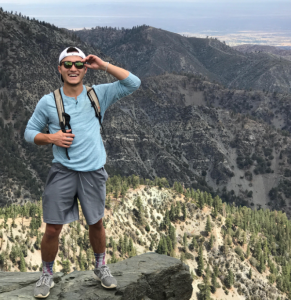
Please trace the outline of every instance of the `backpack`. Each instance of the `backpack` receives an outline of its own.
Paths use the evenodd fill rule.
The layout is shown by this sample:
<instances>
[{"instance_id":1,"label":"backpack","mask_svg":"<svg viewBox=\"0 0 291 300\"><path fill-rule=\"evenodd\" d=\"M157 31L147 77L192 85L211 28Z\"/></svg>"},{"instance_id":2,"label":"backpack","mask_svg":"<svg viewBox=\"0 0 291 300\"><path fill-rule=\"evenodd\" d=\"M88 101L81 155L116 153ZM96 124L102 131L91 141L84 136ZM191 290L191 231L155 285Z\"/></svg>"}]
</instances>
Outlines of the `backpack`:
<instances>
[{"instance_id":1,"label":"backpack","mask_svg":"<svg viewBox=\"0 0 291 300\"><path fill-rule=\"evenodd\" d=\"M69 115L65 112L62 95L60 89L58 89L53 92L57 110L59 121L59 122L62 132L66 133L66 126L70 129L71 129L70 122L70 115ZM94 88L86 86L87 92L87 94L90 100L91 104L95 111L95 114L99 121L100 127L102 128L102 132L104 131L101 120L102 119L100 106L98 98ZM68 154L68 148L66 148L66 155L69 160L70 160L70 158Z\"/></svg>"}]
</instances>

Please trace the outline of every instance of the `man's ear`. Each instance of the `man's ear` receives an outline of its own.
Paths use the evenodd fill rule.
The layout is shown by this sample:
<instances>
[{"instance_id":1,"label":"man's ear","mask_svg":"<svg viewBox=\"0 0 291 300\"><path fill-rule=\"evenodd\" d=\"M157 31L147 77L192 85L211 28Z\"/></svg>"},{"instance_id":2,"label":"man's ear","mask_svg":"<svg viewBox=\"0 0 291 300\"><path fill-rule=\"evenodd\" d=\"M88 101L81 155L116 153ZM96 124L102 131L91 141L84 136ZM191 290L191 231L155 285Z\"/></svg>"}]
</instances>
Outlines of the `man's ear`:
<instances>
[{"instance_id":1,"label":"man's ear","mask_svg":"<svg viewBox=\"0 0 291 300\"><path fill-rule=\"evenodd\" d=\"M62 66L58 65L58 70L61 75L61 67Z\"/></svg>"},{"instance_id":2,"label":"man's ear","mask_svg":"<svg viewBox=\"0 0 291 300\"><path fill-rule=\"evenodd\" d=\"M88 69L85 65L85 75L87 73L87 69Z\"/></svg>"}]
</instances>

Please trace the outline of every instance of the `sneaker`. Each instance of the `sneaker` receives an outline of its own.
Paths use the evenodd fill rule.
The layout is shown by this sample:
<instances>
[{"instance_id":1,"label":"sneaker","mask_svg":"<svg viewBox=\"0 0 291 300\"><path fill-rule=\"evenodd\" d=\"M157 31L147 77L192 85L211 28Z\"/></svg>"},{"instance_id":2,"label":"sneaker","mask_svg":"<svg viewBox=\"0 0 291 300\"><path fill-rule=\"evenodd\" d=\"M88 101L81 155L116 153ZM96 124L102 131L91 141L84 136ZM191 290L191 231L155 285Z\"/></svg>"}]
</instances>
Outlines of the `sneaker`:
<instances>
[{"instance_id":1,"label":"sneaker","mask_svg":"<svg viewBox=\"0 0 291 300\"><path fill-rule=\"evenodd\" d=\"M53 276L45 274L42 274L40 278L36 283L36 286L34 292L34 297L39 298L46 298L49 296L50 292L50 287L51 289L54 285Z\"/></svg>"},{"instance_id":2,"label":"sneaker","mask_svg":"<svg viewBox=\"0 0 291 300\"><path fill-rule=\"evenodd\" d=\"M94 271L95 277L96 275L97 280L101 281L101 285L105 288L111 289L109 288L114 288L117 286L117 282L110 272L110 271L107 265L104 265L99 268L96 268Z\"/></svg>"}]
</instances>

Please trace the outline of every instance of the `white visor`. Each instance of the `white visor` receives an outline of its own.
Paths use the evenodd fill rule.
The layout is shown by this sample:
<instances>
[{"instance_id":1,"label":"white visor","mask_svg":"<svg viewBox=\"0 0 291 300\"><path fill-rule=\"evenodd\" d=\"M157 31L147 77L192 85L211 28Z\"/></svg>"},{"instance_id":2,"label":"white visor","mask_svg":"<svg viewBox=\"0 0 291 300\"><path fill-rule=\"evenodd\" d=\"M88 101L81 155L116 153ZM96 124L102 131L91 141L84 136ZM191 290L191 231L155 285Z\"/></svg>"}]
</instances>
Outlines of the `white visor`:
<instances>
[{"instance_id":1,"label":"white visor","mask_svg":"<svg viewBox=\"0 0 291 300\"><path fill-rule=\"evenodd\" d=\"M81 50L76 47L69 47L67 48L60 54L59 59L59 64L65 57L72 56L81 56L79 57L83 58L87 57L85 55ZM71 52L67 53L67 50L71 48L73 48L77 50L77 52Z\"/></svg>"}]
</instances>

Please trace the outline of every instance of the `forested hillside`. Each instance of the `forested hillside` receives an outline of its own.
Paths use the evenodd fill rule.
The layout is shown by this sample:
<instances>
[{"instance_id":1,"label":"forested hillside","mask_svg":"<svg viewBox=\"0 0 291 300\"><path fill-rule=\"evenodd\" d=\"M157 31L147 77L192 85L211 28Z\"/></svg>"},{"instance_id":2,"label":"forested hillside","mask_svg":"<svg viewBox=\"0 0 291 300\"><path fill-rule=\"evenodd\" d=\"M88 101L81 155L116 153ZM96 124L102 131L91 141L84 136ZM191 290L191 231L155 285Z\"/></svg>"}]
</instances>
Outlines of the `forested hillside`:
<instances>
[{"instance_id":1,"label":"forested hillside","mask_svg":"<svg viewBox=\"0 0 291 300\"><path fill-rule=\"evenodd\" d=\"M177 181L171 188L166 178L157 178L153 181L143 179L133 175L129 177L114 176L108 180L105 216L103 220L107 235L107 263L113 263L144 252L151 251L178 258L189 265L193 279L194 292L191 299L242 299L289 299L291 288L290 270L291 266L290 254L291 246L290 232L291 224L284 213L270 210L252 210L248 208L225 204L219 197L199 190L186 189ZM0 209L0 269L8 271L38 271L41 266L40 243L44 230L42 216L41 201L20 206L15 205ZM89 243L88 228L81 212L80 220L64 226L60 240L59 251L54 266L55 271L70 272L74 270L92 270L94 266L94 257Z\"/></svg>"}]
</instances>

